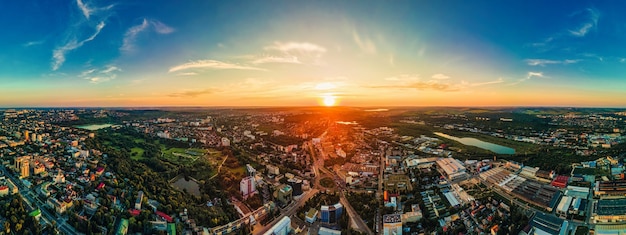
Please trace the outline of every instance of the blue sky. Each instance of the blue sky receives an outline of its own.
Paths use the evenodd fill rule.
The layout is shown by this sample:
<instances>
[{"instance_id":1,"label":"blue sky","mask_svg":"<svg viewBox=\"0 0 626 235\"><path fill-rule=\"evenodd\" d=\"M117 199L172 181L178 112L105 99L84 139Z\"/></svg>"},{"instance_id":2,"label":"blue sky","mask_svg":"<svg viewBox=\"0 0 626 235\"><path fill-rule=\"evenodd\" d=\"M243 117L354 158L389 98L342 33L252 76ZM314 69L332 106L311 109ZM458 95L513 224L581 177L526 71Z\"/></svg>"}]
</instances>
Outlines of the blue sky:
<instances>
[{"instance_id":1,"label":"blue sky","mask_svg":"<svg viewBox=\"0 0 626 235\"><path fill-rule=\"evenodd\" d=\"M0 7L0 27L6 31L0 39L0 106L195 106L318 105L321 101L331 99L342 105L373 106L402 105L415 106L434 105L457 106L599 106L626 107L626 70L626 6L623 2L549 1L420 1L104 1L75 0L71 1L10 1Z\"/></svg>"}]
</instances>

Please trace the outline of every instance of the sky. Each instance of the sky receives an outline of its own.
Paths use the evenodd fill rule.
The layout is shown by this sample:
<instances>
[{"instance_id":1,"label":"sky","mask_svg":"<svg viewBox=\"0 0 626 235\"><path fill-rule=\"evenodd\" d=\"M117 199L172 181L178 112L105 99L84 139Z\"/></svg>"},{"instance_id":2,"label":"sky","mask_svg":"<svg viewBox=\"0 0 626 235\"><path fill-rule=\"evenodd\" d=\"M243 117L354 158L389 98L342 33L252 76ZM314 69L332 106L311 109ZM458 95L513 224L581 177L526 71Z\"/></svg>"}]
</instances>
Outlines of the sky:
<instances>
[{"instance_id":1,"label":"sky","mask_svg":"<svg viewBox=\"0 0 626 235\"><path fill-rule=\"evenodd\" d=\"M23 0L3 2L0 10L0 72L0 107L51 107L260 106L312 106L328 104L351 106L555 106L626 107L626 2L615 1L295 1L120 0L116 1L64 0L54 1Z\"/></svg>"}]
</instances>

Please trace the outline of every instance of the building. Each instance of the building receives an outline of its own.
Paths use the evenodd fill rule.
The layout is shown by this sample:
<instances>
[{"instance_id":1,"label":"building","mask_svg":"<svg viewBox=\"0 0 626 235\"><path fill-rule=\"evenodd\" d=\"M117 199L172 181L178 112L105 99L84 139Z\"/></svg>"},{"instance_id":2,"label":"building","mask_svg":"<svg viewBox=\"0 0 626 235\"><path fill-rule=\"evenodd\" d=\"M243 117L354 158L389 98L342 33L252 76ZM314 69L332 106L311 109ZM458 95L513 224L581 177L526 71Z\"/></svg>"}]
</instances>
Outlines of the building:
<instances>
[{"instance_id":1,"label":"building","mask_svg":"<svg viewBox=\"0 0 626 235\"><path fill-rule=\"evenodd\" d=\"M561 175L559 176L558 176L552 181L551 185L560 188L564 188L566 187L570 177Z\"/></svg>"},{"instance_id":2,"label":"building","mask_svg":"<svg viewBox=\"0 0 626 235\"><path fill-rule=\"evenodd\" d=\"M289 234L292 230L291 225L291 220L289 217L285 216L266 232L265 231L264 235L285 235Z\"/></svg>"},{"instance_id":3,"label":"building","mask_svg":"<svg viewBox=\"0 0 626 235\"><path fill-rule=\"evenodd\" d=\"M400 214L390 214L386 215L383 215L383 234L386 235L401 235L402 233L402 218Z\"/></svg>"},{"instance_id":4,"label":"building","mask_svg":"<svg viewBox=\"0 0 626 235\"><path fill-rule=\"evenodd\" d=\"M244 178L243 178L240 183L240 190L244 199L248 198L248 197L253 195L256 193L257 193L255 180L253 176L248 176Z\"/></svg>"},{"instance_id":5,"label":"building","mask_svg":"<svg viewBox=\"0 0 626 235\"><path fill-rule=\"evenodd\" d=\"M442 172L448 179L449 180L459 180L466 179L468 176L467 172L466 174L466 169L461 162L453 158L442 158L436 162L439 167L443 172Z\"/></svg>"},{"instance_id":6,"label":"building","mask_svg":"<svg viewBox=\"0 0 626 235\"><path fill-rule=\"evenodd\" d=\"M306 213L305 217L305 221L309 223L314 223L316 221L318 214L318 210L312 208Z\"/></svg>"},{"instance_id":7,"label":"building","mask_svg":"<svg viewBox=\"0 0 626 235\"><path fill-rule=\"evenodd\" d=\"M302 186L302 182L304 182L300 179L293 178L288 180L288 184L292 187L293 191L293 196L298 196L302 194L303 193Z\"/></svg>"},{"instance_id":8,"label":"building","mask_svg":"<svg viewBox=\"0 0 626 235\"><path fill-rule=\"evenodd\" d=\"M134 206L136 210L141 210L143 198L144 194L143 196L143 191L138 191L138 195Z\"/></svg>"},{"instance_id":9,"label":"building","mask_svg":"<svg viewBox=\"0 0 626 235\"><path fill-rule=\"evenodd\" d=\"M594 197L605 198L621 198L626 196L626 180L621 179L623 180L603 181L596 181L594 193Z\"/></svg>"},{"instance_id":10,"label":"building","mask_svg":"<svg viewBox=\"0 0 626 235\"><path fill-rule=\"evenodd\" d=\"M267 165L266 167L267 171L267 174L277 175L281 174L280 173L279 167L271 165Z\"/></svg>"},{"instance_id":11,"label":"building","mask_svg":"<svg viewBox=\"0 0 626 235\"><path fill-rule=\"evenodd\" d=\"M532 227L530 234L547 234L558 235L565 220L556 217L552 215L546 214L541 212L537 212L531 219L529 223Z\"/></svg>"},{"instance_id":12,"label":"building","mask_svg":"<svg viewBox=\"0 0 626 235\"><path fill-rule=\"evenodd\" d=\"M256 169L253 168L250 164L246 164L246 169L249 177L250 176L255 176L256 174Z\"/></svg>"},{"instance_id":13,"label":"building","mask_svg":"<svg viewBox=\"0 0 626 235\"><path fill-rule=\"evenodd\" d=\"M341 217L343 210L343 206L341 203L337 203L333 205L322 205L320 209L321 213L321 216L320 221L323 223L333 224L338 222Z\"/></svg>"},{"instance_id":14,"label":"building","mask_svg":"<svg viewBox=\"0 0 626 235\"><path fill-rule=\"evenodd\" d=\"M9 187L6 185L0 185L0 197L4 196L9 195Z\"/></svg>"},{"instance_id":15,"label":"building","mask_svg":"<svg viewBox=\"0 0 626 235\"><path fill-rule=\"evenodd\" d=\"M520 175L525 176L523 177L534 179L539 169L538 167L533 167L525 166L522 169L521 173L520 171Z\"/></svg>"},{"instance_id":16,"label":"building","mask_svg":"<svg viewBox=\"0 0 626 235\"><path fill-rule=\"evenodd\" d=\"M24 130L24 135L23 133L24 141L29 141L29 136L30 138L29 132L28 130Z\"/></svg>"},{"instance_id":17,"label":"building","mask_svg":"<svg viewBox=\"0 0 626 235\"><path fill-rule=\"evenodd\" d=\"M622 223L626 222L626 198L619 199L608 199L598 200L594 211L592 215L593 221L596 223Z\"/></svg>"},{"instance_id":18,"label":"building","mask_svg":"<svg viewBox=\"0 0 626 235\"><path fill-rule=\"evenodd\" d=\"M341 235L341 231L340 230L336 230L324 227L320 227L320 229L318 231L318 235Z\"/></svg>"},{"instance_id":19,"label":"building","mask_svg":"<svg viewBox=\"0 0 626 235\"><path fill-rule=\"evenodd\" d=\"M221 145L224 146L230 146L230 140L228 138L224 137L221 139Z\"/></svg>"},{"instance_id":20,"label":"building","mask_svg":"<svg viewBox=\"0 0 626 235\"><path fill-rule=\"evenodd\" d=\"M20 169L19 167L20 173L20 178L26 178L30 176L29 160L22 160L22 162L20 164Z\"/></svg>"},{"instance_id":21,"label":"building","mask_svg":"<svg viewBox=\"0 0 626 235\"><path fill-rule=\"evenodd\" d=\"M293 191L291 186L284 184L283 184L279 186L278 187L275 192L275 197L281 202L285 205L292 201L292 197L293 199L292 193Z\"/></svg>"},{"instance_id":22,"label":"building","mask_svg":"<svg viewBox=\"0 0 626 235\"><path fill-rule=\"evenodd\" d=\"M423 215L421 209L419 208L419 204L414 204L411 206L412 210L411 212L407 212L403 214L402 215L402 223L411 222L416 222L422 219Z\"/></svg>"},{"instance_id":23,"label":"building","mask_svg":"<svg viewBox=\"0 0 626 235\"><path fill-rule=\"evenodd\" d=\"M65 203L53 197L49 197L47 201L47 203L50 207L54 208L57 213L61 214L65 212L67 208Z\"/></svg>"}]
</instances>

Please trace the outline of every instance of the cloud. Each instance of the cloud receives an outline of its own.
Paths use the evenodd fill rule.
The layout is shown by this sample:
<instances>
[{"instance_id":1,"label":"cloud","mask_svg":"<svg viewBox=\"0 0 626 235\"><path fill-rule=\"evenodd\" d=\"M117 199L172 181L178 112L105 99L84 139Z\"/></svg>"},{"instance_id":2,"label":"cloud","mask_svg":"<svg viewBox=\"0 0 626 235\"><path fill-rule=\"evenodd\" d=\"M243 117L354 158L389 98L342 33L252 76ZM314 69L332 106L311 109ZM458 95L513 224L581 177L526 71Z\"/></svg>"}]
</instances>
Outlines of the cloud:
<instances>
[{"instance_id":1,"label":"cloud","mask_svg":"<svg viewBox=\"0 0 626 235\"><path fill-rule=\"evenodd\" d=\"M377 53L377 49L376 46L370 39L366 38L361 38L361 37L354 29L353 34L353 38L355 42L362 51L368 54L375 54Z\"/></svg>"},{"instance_id":2,"label":"cloud","mask_svg":"<svg viewBox=\"0 0 626 235\"><path fill-rule=\"evenodd\" d=\"M528 59L526 60L525 60L528 65L533 66L541 66L543 67L550 64L566 64L564 65L577 63L583 60L577 59L555 60L539 59Z\"/></svg>"},{"instance_id":3,"label":"cloud","mask_svg":"<svg viewBox=\"0 0 626 235\"><path fill-rule=\"evenodd\" d=\"M285 43L279 42L273 42L275 43L264 48L266 50L274 50L282 52L286 54L290 54L295 52L300 53L325 53L327 50L323 47L312 43L304 42L289 42Z\"/></svg>"},{"instance_id":4,"label":"cloud","mask_svg":"<svg viewBox=\"0 0 626 235\"><path fill-rule=\"evenodd\" d=\"M301 64L297 56L288 56L284 57L276 56L268 56L266 57L260 58L253 61L251 62L254 64L276 63L286 63L297 64Z\"/></svg>"},{"instance_id":5,"label":"cloud","mask_svg":"<svg viewBox=\"0 0 626 235\"><path fill-rule=\"evenodd\" d=\"M113 65L108 65L101 69L96 69L94 68L83 71L78 77L88 80L92 83L97 83L106 82L115 79L117 76L117 72L123 71L120 68Z\"/></svg>"},{"instance_id":6,"label":"cloud","mask_svg":"<svg viewBox=\"0 0 626 235\"><path fill-rule=\"evenodd\" d=\"M626 58L620 58L619 61L621 63L626 63Z\"/></svg>"},{"instance_id":7,"label":"cloud","mask_svg":"<svg viewBox=\"0 0 626 235\"><path fill-rule=\"evenodd\" d=\"M369 86L369 88L383 88L390 89L388 88L395 89L407 89L428 90L443 91L447 92L458 91L462 88L459 86L448 83L442 83L438 81L434 80L429 81L416 81L401 85L389 85L373 86Z\"/></svg>"},{"instance_id":8,"label":"cloud","mask_svg":"<svg viewBox=\"0 0 626 235\"><path fill-rule=\"evenodd\" d=\"M75 38L64 45L55 49L53 52L52 70L55 71L60 68L60 67L66 60L65 56L67 52L74 50L81 47L85 43L94 40L104 27L105 25L104 21L100 21L95 27L95 32L91 36L81 41L77 41Z\"/></svg>"},{"instance_id":9,"label":"cloud","mask_svg":"<svg viewBox=\"0 0 626 235\"><path fill-rule=\"evenodd\" d=\"M451 78L449 76L442 74L434 74L432 77L432 78L442 80Z\"/></svg>"},{"instance_id":10,"label":"cloud","mask_svg":"<svg viewBox=\"0 0 626 235\"><path fill-rule=\"evenodd\" d=\"M179 65L172 67L167 71L174 72L182 70L193 69L201 69L205 68L214 69L227 69L246 70L250 70L267 71L264 69L253 67L245 66L229 63L227 63L215 60L198 60L196 61L192 61Z\"/></svg>"},{"instance_id":11,"label":"cloud","mask_svg":"<svg viewBox=\"0 0 626 235\"><path fill-rule=\"evenodd\" d=\"M211 94L218 92L218 90L213 88L207 88L209 89L197 90L190 90L179 92L172 93L168 95L169 97L180 98L195 98L199 96Z\"/></svg>"},{"instance_id":12,"label":"cloud","mask_svg":"<svg viewBox=\"0 0 626 235\"><path fill-rule=\"evenodd\" d=\"M159 34L167 34L171 33L175 31L172 27L168 26L161 22L157 20L149 19L144 18L141 24L136 25L128 29L125 34L123 39L123 43L120 49L122 51L130 51L134 50L134 44L139 34L147 30L151 30Z\"/></svg>"},{"instance_id":13,"label":"cloud","mask_svg":"<svg viewBox=\"0 0 626 235\"><path fill-rule=\"evenodd\" d=\"M40 40L38 41L33 41L27 42L22 45L25 47L29 47L43 44L46 41L44 40Z\"/></svg>"},{"instance_id":14,"label":"cloud","mask_svg":"<svg viewBox=\"0 0 626 235\"><path fill-rule=\"evenodd\" d=\"M185 73L180 73L176 75L185 76L193 76L199 74L195 72L183 72Z\"/></svg>"},{"instance_id":15,"label":"cloud","mask_svg":"<svg viewBox=\"0 0 626 235\"><path fill-rule=\"evenodd\" d=\"M583 11L577 12L573 14L572 15L572 16L582 18L582 23L574 29L569 31L570 34L577 37L583 37L591 30L596 27L597 27L598 21L600 17L600 14L598 10L590 8L588 8Z\"/></svg>"},{"instance_id":16,"label":"cloud","mask_svg":"<svg viewBox=\"0 0 626 235\"><path fill-rule=\"evenodd\" d=\"M90 15L93 10L88 8L88 6L81 1L83 0L78 0L76 1L77 5L82 12L86 19L89 19Z\"/></svg>"},{"instance_id":17,"label":"cloud","mask_svg":"<svg viewBox=\"0 0 626 235\"><path fill-rule=\"evenodd\" d=\"M549 78L542 73L544 72L528 72L525 78L520 79L517 81L513 83L509 84L510 86L519 84L529 80L533 78L533 77L544 78Z\"/></svg>"},{"instance_id":18,"label":"cloud","mask_svg":"<svg viewBox=\"0 0 626 235\"><path fill-rule=\"evenodd\" d=\"M386 81L406 81L404 82L416 81L420 78L418 74L402 74L402 75L390 77L385 78Z\"/></svg>"},{"instance_id":19,"label":"cloud","mask_svg":"<svg viewBox=\"0 0 626 235\"><path fill-rule=\"evenodd\" d=\"M501 78L498 78L497 80L485 82L479 83L472 83L468 84L469 86L474 87L487 85L503 83L505 81Z\"/></svg>"}]
</instances>

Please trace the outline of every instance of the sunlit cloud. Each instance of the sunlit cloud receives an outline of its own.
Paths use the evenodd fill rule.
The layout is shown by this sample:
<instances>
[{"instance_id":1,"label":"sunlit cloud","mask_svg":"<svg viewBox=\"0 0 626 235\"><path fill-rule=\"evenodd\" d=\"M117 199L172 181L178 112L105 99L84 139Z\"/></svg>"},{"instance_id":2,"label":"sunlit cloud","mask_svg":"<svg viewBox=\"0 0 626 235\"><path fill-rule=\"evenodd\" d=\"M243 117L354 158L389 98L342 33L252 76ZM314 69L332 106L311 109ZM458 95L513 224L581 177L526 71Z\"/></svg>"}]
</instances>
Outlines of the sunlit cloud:
<instances>
[{"instance_id":1,"label":"sunlit cloud","mask_svg":"<svg viewBox=\"0 0 626 235\"><path fill-rule=\"evenodd\" d=\"M296 52L301 53L325 53L327 50L323 47L312 43L304 42L289 42L285 43L281 42L274 42L274 44L265 47L264 49L267 50L274 50L289 54L290 53Z\"/></svg>"},{"instance_id":2,"label":"sunlit cloud","mask_svg":"<svg viewBox=\"0 0 626 235\"><path fill-rule=\"evenodd\" d=\"M183 76L191 76L198 75L198 73L194 72L182 72L184 73L179 73L176 75Z\"/></svg>"},{"instance_id":3,"label":"sunlit cloud","mask_svg":"<svg viewBox=\"0 0 626 235\"><path fill-rule=\"evenodd\" d=\"M179 65L172 67L168 70L170 73L173 72L190 69L224 69L245 70L251 70L266 71L265 69L254 67L245 66L236 64L223 62L215 60L199 60L195 61L192 61Z\"/></svg>"},{"instance_id":4,"label":"sunlit cloud","mask_svg":"<svg viewBox=\"0 0 626 235\"><path fill-rule=\"evenodd\" d=\"M420 79L419 75L415 74L401 74L403 75L388 77L383 80L390 81L416 81Z\"/></svg>"},{"instance_id":5,"label":"sunlit cloud","mask_svg":"<svg viewBox=\"0 0 626 235\"><path fill-rule=\"evenodd\" d=\"M74 39L70 41L61 47L57 48L53 51L53 55L52 70L54 71L58 69L66 60L65 56L67 52L74 50L81 47L87 42L94 40L96 37L105 26L105 23L102 21L95 26L95 32L89 37L81 41Z\"/></svg>"},{"instance_id":6,"label":"sunlit cloud","mask_svg":"<svg viewBox=\"0 0 626 235\"><path fill-rule=\"evenodd\" d=\"M168 95L169 97L178 98L195 98L199 96L207 95L215 93L219 91L218 89L212 88L207 88L209 89L195 90L189 90L178 92L172 93Z\"/></svg>"},{"instance_id":7,"label":"sunlit cloud","mask_svg":"<svg viewBox=\"0 0 626 235\"><path fill-rule=\"evenodd\" d=\"M328 82L324 82L316 85L314 89L319 90L329 90L337 88L337 85L333 84L335 83Z\"/></svg>"},{"instance_id":8,"label":"sunlit cloud","mask_svg":"<svg viewBox=\"0 0 626 235\"><path fill-rule=\"evenodd\" d=\"M533 78L534 77L542 78L546 78L548 77L544 75L543 72L528 72L526 77L523 78L513 83L509 84L510 86L519 84L529 80Z\"/></svg>"},{"instance_id":9,"label":"sunlit cloud","mask_svg":"<svg viewBox=\"0 0 626 235\"><path fill-rule=\"evenodd\" d=\"M486 85L499 84L504 82L504 79L500 78L497 79L497 80L485 82L479 83L469 83L468 85L472 87L484 86Z\"/></svg>"},{"instance_id":10,"label":"sunlit cloud","mask_svg":"<svg viewBox=\"0 0 626 235\"><path fill-rule=\"evenodd\" d=\"M428 81L417 81L399 85L386 85L370 86L366 86L369 88L392 89L408 89L427 90L431 90L447 92L460 91L462 86L449 83L446 83L434 80L430 80Z\"/></svg>"},{"instance_id":11,"label":"sunlit cloud","mask_svg":"<svg viewBox=\"0 0 626 235\"><path fill-rule=\"evenodd\" d=\"M533 66L543 66L541 67L551 64L566 64L564 65L577 63L583 60L575 59L557 60L537 59L528 59L526 60L525 60L528 65Z\"/></svg>"},{"instance_id":12,"label":"sunlit cloud","mask_svg":"<svg viewBox=\"0 0 626 235\"><path fill-rule=\"evenodd\" d=\"M260 58L253 61L252 62L253 64L257 64L276 63L286 63L297 64L301 64L301 63L296 56L287 56L283 57L279 56L268 56L266 57Z\"/></svg>"},{"instance_id":13,"label":"sunlit cloud","mask_svg":"<svg viewBox=\"0 0 626 235\"><path fill-rule=\"evenodd\" d=\"M157 20L149 19L144 18L141 24L136 25L128 29L125 34L123 40L123 44L119 50L126 51L131 51L135 48L134 44L139 34L148 30L152 30L159 34L168 34L174 32L174 29Z\"/></svg>"},{"instance_id":14,"label":"sunlit cloud","mask_svg":"<svg viewBox=\"0 0 626 235\"><path fill-rule=\"evenodd\" d=\"M435 74L431 77L434 79L437 79L442 80L449 79L450 77L446 75L442 74Z\"/></svg>"},{"instance_id":15,"label":"sunlit cloud","mask_svg":"<svg viewBox=\"0 0 626 235\"><path fill-rule=\"evenodd\" d=\"M598 21L600 17L600 14L598 10L590 8L588 8L583 11L573 14L573 16L578 16L583 17L583 23L582 23L576 28L572 30L569 30L570 34L577 37L582 37L586 35L589 31L596 27L597 27Z\"/></svg>"},{"instance_id":16,"label":"sunlit cloud","mask_svg":"<svg viewBox=\"0 0 626 235\"><path fill-rule=\"evenodd\" d=\"M364 52L368 54L376 54L377 50L376 46L373 41L372 41L368 38L363 38L354 30L352 34L353 34L353 38L358 47Z\"/></svg>"},{"instance_id":17,"label":"sunlit cloud","mask_svg":"<svg viewBox=\"0 0 626 235\"><path fill-rule=\"evenodd\" d=\"M106 66L102 69L96 69L94 68L83 71L78 77L88 80L92 83L100 83L110 81L116 78L117 76L117 72L123 71L118 67L113 65L109 65L107 66Z\"/></svg>"}]
</instances>

